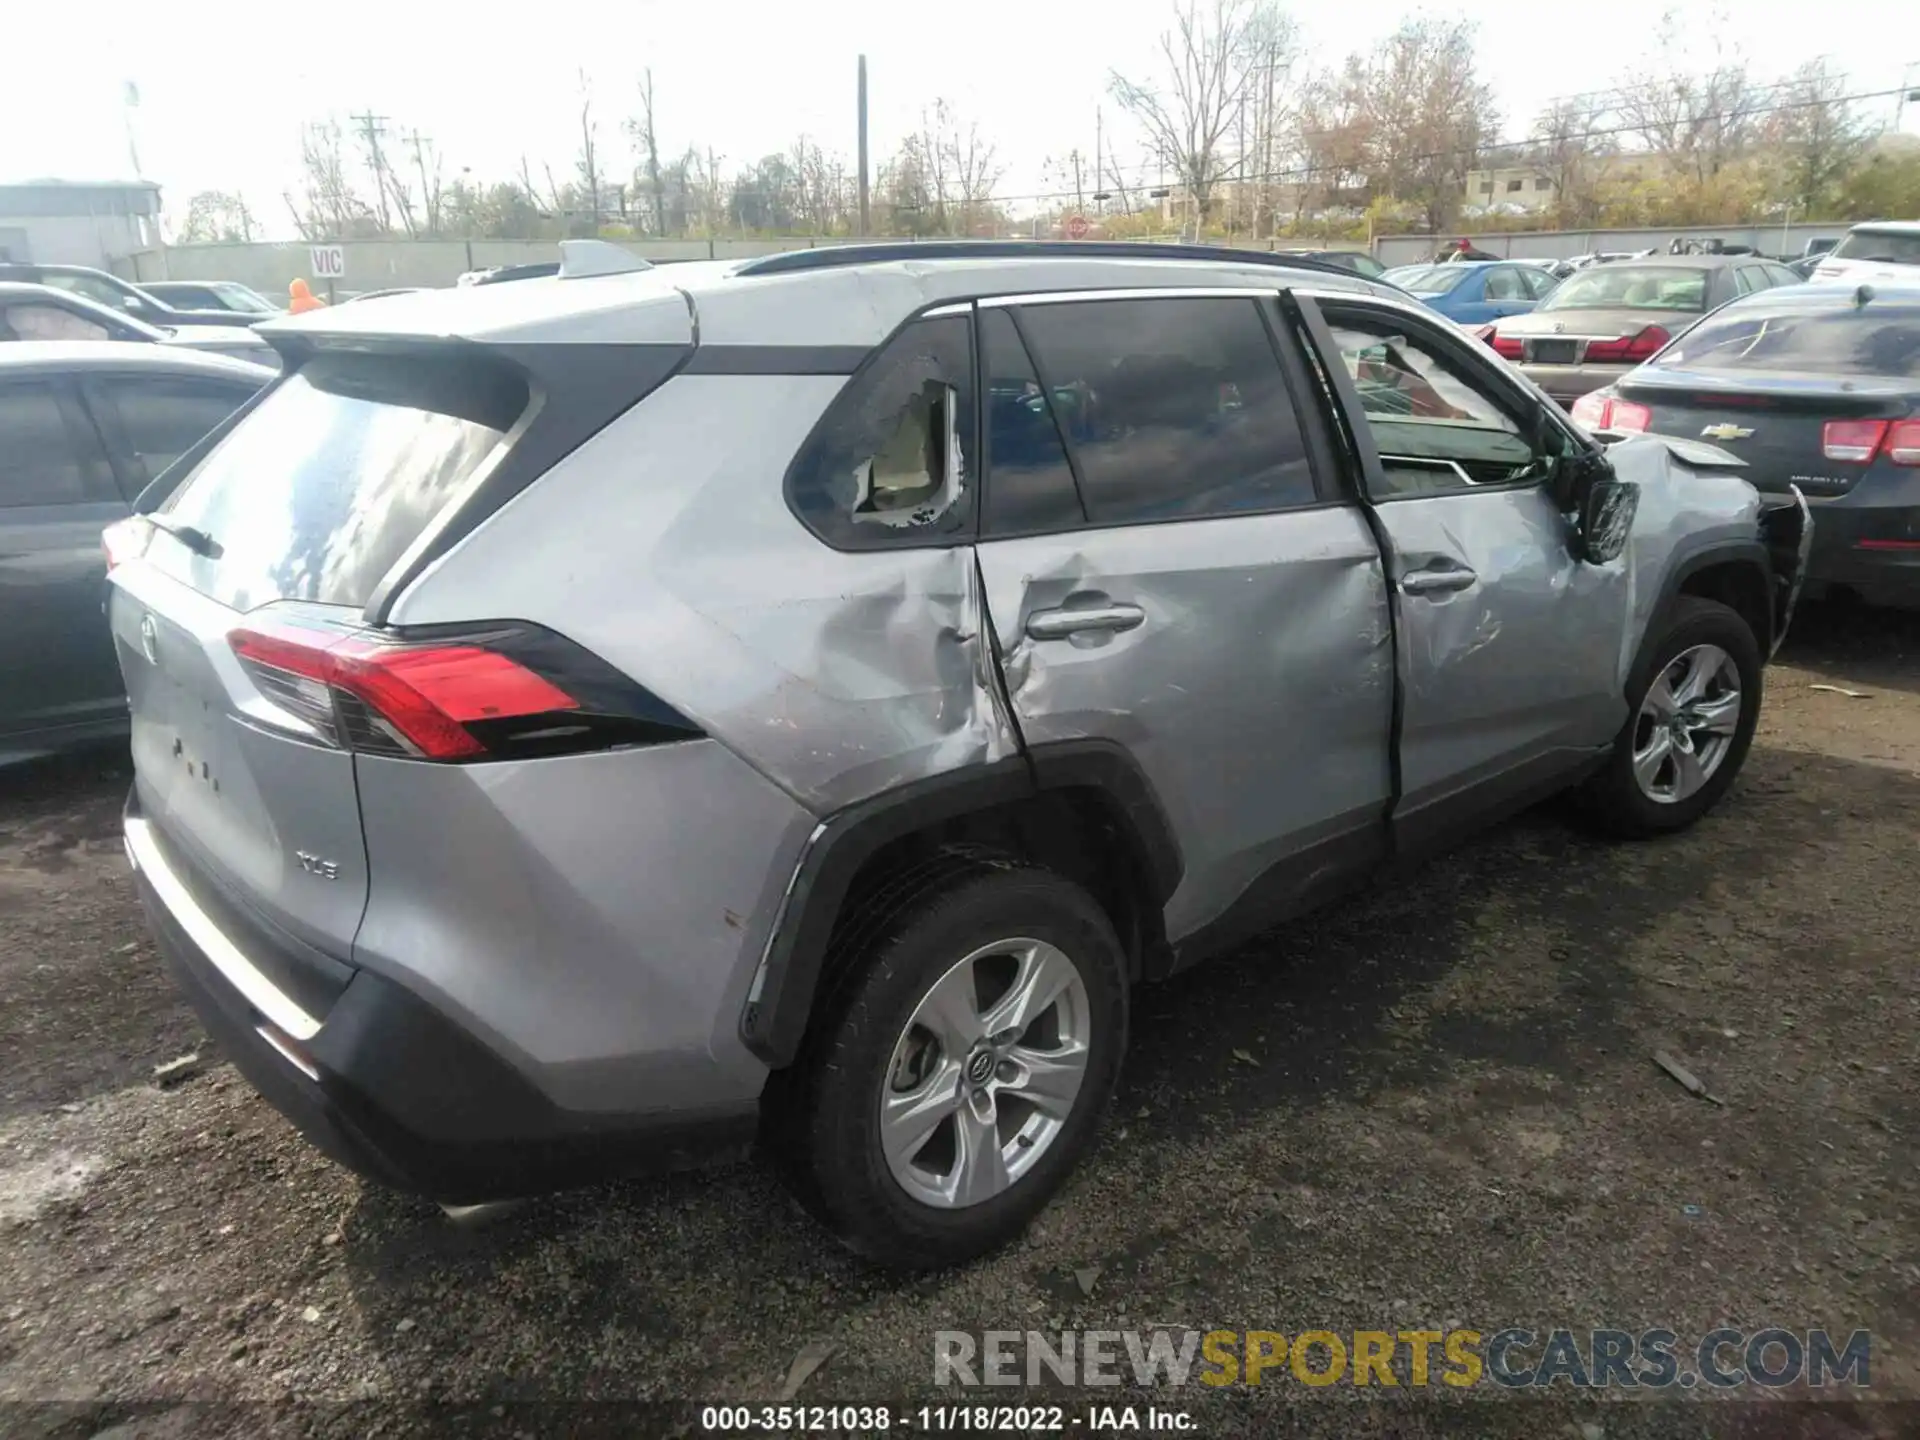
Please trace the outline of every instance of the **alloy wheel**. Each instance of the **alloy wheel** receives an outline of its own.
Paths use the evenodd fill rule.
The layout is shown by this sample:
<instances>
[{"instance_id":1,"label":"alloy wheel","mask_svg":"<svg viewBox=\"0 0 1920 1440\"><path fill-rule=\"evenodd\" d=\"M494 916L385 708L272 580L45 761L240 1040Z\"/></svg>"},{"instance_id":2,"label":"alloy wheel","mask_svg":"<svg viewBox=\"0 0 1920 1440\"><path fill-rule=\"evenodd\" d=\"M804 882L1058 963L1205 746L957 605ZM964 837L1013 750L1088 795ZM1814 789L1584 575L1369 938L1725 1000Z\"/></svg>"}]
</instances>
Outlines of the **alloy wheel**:
<instances>
[{"instance_id":1,"label":"alloy wheel","mask_svg":"<svg viewBox=\"0 0 1920 1440\"><path fill-rule=\"evenodd\" d=\"M978 948L947 970L922 997L896 1044L879 1101L881 1146L892 1176L911 1197L935 1208L956 1209L979 1204L1007 1191L1029 1172L1062 1133L1087 1075L1091 1038L1091 1008L1081 974L1062 950L1032 938L1011 938Z\"/></svg>"},{"instance_id":2,"label":"alloy wheel","mask_svg":"<svg viewBox=\"0 0 1920 1440\"><path fill-rule=\"evenodd\" d=\"M1691 798L1705 786L1726 759L1739 726L1743 700L1739 670L1731 656L1717 645L1701 644L1678 653L1653 680L1636 719L1631 767L1641 792L1657 804L1675 804Z\"/></svg>"}]
</instances>

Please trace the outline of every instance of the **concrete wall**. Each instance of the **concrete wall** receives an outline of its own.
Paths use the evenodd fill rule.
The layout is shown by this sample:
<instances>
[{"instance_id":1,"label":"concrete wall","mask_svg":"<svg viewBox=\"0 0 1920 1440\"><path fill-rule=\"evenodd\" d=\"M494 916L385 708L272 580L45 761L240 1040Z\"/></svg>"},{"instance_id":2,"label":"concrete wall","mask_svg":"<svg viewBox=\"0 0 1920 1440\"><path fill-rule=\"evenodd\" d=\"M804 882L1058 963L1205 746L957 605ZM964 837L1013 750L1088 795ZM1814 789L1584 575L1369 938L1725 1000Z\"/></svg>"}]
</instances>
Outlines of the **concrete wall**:
<instances>
[{"instance_id":1,"label":"concrete wall","mask_svg":"<svg viewBox=\"0 0 1920 1440\"><path fill-rule=\"evenodd\" d=\"M346 275L334 284L339 294L406 286L448 286L464 271L511 263L550 262L559 258L556 241L365 241L344 243ZM302 243L243 243L164 247L140 251L112 265L116 273L133 280L226 280L244 283L269 296L285 296L289 282L297 276L313 280L309 245ZM717 258L744 258L840 242L797 238L760 241L726 240L648 241L629 243L626 247L654 262ZM315 281L316 294L325 292Z\"/></svg>"},{"instance_id":2,"label":"concrete wall","mask_svg":"<svg viewBox=\"0 0 1920 1440\"><path fill-rule=\"evenodd\" d=\"M1673 238L1708 239L1752 246L1764 254L1798 256L1809 239L1842 237L1852 222L1828 222L1750 227L1691 227L1675 229L1603 230L1466 234L1477 248L1497 256L1537 259L1560 259L1597 251L1638 252L1652 247L1663 251ZM1374 251L1383 264L1393 266L1430 261L1438 249L1461 237L1456 234L1382 237L1375 241Z\"/></svg>"}]
</instances>

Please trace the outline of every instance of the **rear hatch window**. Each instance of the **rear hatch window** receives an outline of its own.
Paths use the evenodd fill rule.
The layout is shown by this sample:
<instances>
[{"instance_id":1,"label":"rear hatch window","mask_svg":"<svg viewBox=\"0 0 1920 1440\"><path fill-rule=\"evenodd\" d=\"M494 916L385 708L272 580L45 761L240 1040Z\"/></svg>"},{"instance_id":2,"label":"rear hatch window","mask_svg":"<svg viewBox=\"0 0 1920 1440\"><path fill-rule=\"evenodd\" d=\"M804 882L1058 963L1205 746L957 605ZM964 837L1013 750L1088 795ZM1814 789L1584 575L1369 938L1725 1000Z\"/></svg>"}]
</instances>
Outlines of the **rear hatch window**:
<instances>
[{"instance_id":1,"label":"rear hatch window","mask_svg":"<svg viewBox=\"0 0 1920 1440\"><path fill-rule=\"evenodd\" d=\"M243 611L280 599L364 607L387 572L498 451L531 399L524 377L504 364L477 356L321 353L285 380L202 461L160 509L177 526L191 526L212 540L205 554L162 540L147 551L150 562L223 605Z\"/></svg>"}]
</instances>

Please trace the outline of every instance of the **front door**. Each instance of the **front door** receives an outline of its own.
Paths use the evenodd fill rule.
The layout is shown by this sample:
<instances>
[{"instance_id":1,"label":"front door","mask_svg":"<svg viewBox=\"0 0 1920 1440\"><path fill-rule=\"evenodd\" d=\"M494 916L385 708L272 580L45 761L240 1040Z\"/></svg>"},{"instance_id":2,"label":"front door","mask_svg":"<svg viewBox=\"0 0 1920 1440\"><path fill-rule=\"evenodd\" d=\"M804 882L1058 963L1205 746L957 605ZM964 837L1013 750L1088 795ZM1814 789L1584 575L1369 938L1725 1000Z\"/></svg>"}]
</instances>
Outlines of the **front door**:
<instances>
[{"instance_id":1,"label":"front door","mask_svg":"<svg viewBox=\"0 0 1920 1440\"><path fill-rule=\"evenodd\" d=\"M1184 875L1165 912L1176 952L1208 950L1292 909L1335 869L1369 858L1384 844L1392 681L1384 569L1358 506L1338 502L1311 459L1318 420L1298 405L1305 387L1298 354L1282 363L1269 322L1271 296L1190 293L1150 298L1050 297L979 308L987 456L979 561L1006 685L1024 744L1039 757L1055 742L1106 742L1126 752L1156 795L1180 847Z\"/></svg>"},{"instance_id":2,"label":"front door","mask_svg":"<svg viewBox=\"0 0 1920 1440\"><path fill-rule=\"evenodd\" d=\"M1401 798L1395 815L1403 844L1411 848L1458 822L1545 791L1613 740L1626 715L1617 676L1628 600L1627 561L1597 567L1574 559L1570 526L1543 485L1552 463L1525 423L1526 397L1462 341L1399 306L1327 301L1323 328L1310 321L1345 409L1363 431L1362 474L1390 551L1404 682L1400 746Z\"/></svg>"}]
</instances>

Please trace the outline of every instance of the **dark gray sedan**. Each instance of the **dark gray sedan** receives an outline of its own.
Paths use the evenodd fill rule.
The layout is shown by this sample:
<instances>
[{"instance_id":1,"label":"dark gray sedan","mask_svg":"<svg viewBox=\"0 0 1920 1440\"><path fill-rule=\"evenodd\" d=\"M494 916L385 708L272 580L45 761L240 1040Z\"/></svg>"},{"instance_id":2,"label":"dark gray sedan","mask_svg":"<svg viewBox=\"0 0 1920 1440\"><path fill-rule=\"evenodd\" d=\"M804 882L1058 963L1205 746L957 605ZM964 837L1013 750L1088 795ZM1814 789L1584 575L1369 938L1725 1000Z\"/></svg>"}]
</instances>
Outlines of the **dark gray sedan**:
<instances>
[{"instance_id":1,"label":"dark gray sedan","mask_svg":"<svg viewBox=\"0 0 1920 1440\"><path fill-rule=\"evenodd\" d=\"M103 612L106 567L101 531L130 512L132 499L189 447L275 376L273 371L240 361L152 344L79 341L0 344L0 618L0 765L126 730L127 711L119 668Z\"/></svg>"},{"instance_id":2,"label":"dark gray sedan","mask_svg":"<svg viewBox=\"0 0 1920 1440\"><path fill-rule=\"evenodd\" d=\"M1787 266L1755 256L1689 255L1643 259L1594 266L1572 275L1528 314L1501 319L1476 332L1504 358L1518 363L1524 374L1563 405L1619 379L1713 310L1741 296L1802 282Z\"/></svg>"}]
</instances>

